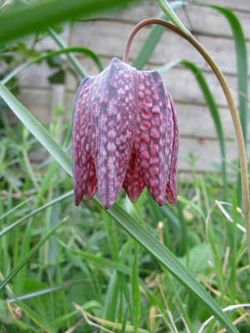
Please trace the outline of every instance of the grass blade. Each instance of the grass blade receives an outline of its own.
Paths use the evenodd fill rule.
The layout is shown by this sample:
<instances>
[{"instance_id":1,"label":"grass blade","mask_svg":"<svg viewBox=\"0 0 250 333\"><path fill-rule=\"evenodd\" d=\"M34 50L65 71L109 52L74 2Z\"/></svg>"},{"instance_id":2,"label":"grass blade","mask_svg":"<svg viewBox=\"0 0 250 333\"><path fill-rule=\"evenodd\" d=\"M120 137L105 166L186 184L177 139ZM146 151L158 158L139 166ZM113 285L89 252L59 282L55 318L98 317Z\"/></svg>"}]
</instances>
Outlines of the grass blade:
<instances>
[{"instance_id":1,"label":"grass blade","mask_svg":"<svg viewBox=\"0 0 250 333\"><path fill-rule=\"evenodd\" d=\"M42 239L32 248L28 255L23 258L23 259L0 284L0 292L12 279L26 264L32 257L41 247L57 230L58 229L67 221L65 220L64 220L54 228Z\"/></svg>"},{"instance_id":2,"label":"grass blade","mask_svg":"<svg viewBox=\"0 0 250 333\"><path fill-rule=\"evenodd\" d=\"M107 291L105 295L104 303L104 307L103 311L104 315L103 317L109 320L115 320L116 312L116 307L120 292L119 285L119 279L118 275L116 271L114 271L110 279L107 287Z\"/></svg>"},{"instance_id":3,"label":"grass blade","mask_svg":"<svg viewBox=\"0 0 250 333\"><path fill-rule=\"evenodd\" d=\"M227 20L230 26L233 36L235 47L236 59L238 83L238 101L239 105L240 117L242 128L245 140L246 143L247 141L248 112L248 95L249 91L248 86L248 55L246 39L241 23L237 15L233 11L228 8L221 6L205 4L208 7L216 10L224 16Z\"/></svg>"},{"instance_id":4,"label":"grass blade","mask_svg":"<svg viewBox=\"0 0 250 333\"><path fill-rule=\"evenodd\" d=\"M179 28L184 32L188 34L190 34L189 30L188 30L176 14L171 6L168 2L167 0L156 0L157 3L165 15Z\"/></svg>"},{"instance_id":5,"label":"grass blade","mask_svg":"<svg viewBox=\"0 0 250 333\"><path fill-rule=\"evenodd\" d=\"M67 55L68 59L75 70L79 75L79 76L83 78L86 76L87 76L87 72L80 63L76 57L72 54L69 54ZM67 45L63 39L54 29L50 28L48 28L48 32L52 38L61 49L63 49L67 48Z\"/></svg>"},{"instance_id":6,"label":"grass blade","mask_svg":"<svg viewBox=\"0 0 250 333\"><path fill-rule=\"evenodd\" d=\"M211 117L214 123L215 128L218 136L221 154L222 169L222 173L224 186L226 186L227 173L226 168L226 153L225 140L224 133L220 116L218 107L215 99L207 81L202 71L198 66L191 62L184 59L181 63L193 73L202 92L205 100L208 106Z\"/></svg>"},{"instance_id":7,"label":"grass blade","mask_svg":"<svg viewBox=\"0 0 250 333\"><path fill-rule=\"evenodd\" d=\"M71 47L67 48L64 48L60 50L50 52L42 55L33 59L28 62L21 65L17 67L2 80L2 83L5 84L9 81L15 76L30 66L34 64L39 63L45 60L58 56L62 54L66 54L69 55L73 53L79 53L91 58L96 65L99 70L102 71L103 67L102 63L100 59L95 52L88 48L82 47ZM87 71L82 70L81 75L83 77L88 75Z\"/></svg>"},{"instance_id":8,"label":"grass blade","mask_svg":"<svg viewBox=\"0 0 250 333\"><path fill-rule=\"evenodd\" d=\"M0 94L4 101L15 114L19 119L25 126L36 138L51 154L54 158L64 169L68 174L72 175L71 161L69 157L53 139L45 128L41 124L25 107L0 81Z\"/></svg>"},{"instance_id":9,"label":"grass blade","mask_svg":"<svg viewBox=\"0 0 250 333\"><path fill-rule=\"evenodd\" d=\"M235 50L237 70L238 99L239 111L240 118L244 139L247 147L248 120L248 96L249 92L248 79L248 54L246 37L243 30L241 23L237 15L233 11L228 8L222 6L214 5L209 5L203 4L208 7L216 10L223 15L227 20L230 26L233 36L235 46ZM241 180L240 173L238 173L238 192L239 204L241 204L242 199Z\"/></svg>"},{"instance_id":10,"label":"grass blade","mask_svg":"<svg viewBox=\"0 0 250 333\"><path fill-rule=\"evenodd\" d=\"M29 218L30 218L47 208L58 202L60 202L65 199L73 195L73 191L70 191L48 202L42 206L34 210L30 213L24 216L15 222L10 225L9 225L1 231L0 232L0 238L9 232L14 228L16 227ZM18 207L19 206L20 208L20 205L16 206Z\"/></svg>"},{"instance_id":11,"label":"grass blade","mask_svg":"<svg viewBox=\"0 0 250 333\"><path fill-rule=\"evenodd\" d=\"M11 214L12 214L16 211L20 209L20 208L32 200L32 197L29 198L15 206L8 211L2 215L0 217L0 221L2 220ZM1 236L1 232L0 234Z\"/></svg>"},{"instance_id":12,"label":"grass blade","mask_svg":"<svg viewBox=\"0 0 250 333\"><path fill-rule=\"evenodd\" d=\"M147 38L136 57L134 60L133 64L137 69L141 69L145 66L152 55L163 34L165 30L163 26L158 25L156 25L152 27L148 37ZM166 15L161 15L160 18L165 19L166 19Z\"/></svg>"},{"instance_id":13,"label":"grass blade","mask_svg":"<svg viewBox=\"0 0 250 333\"><path fill-rule=\"evenodd\" d=\"M70 251L91 262L95 265L96 265L103 268L103 269L108 268L116 271L121 272L125 274L130 274L130 269L126 266L119 262L105 258L83 251L76 249L71 248L65 244L61 242L60 242L62 246L63 246Z\"/></svg>"},{"instance_id":14,"label":"grass blade","mask_svg":"<svg viewBox=\"0 0 250 333\"><path fill-rule=\"evenodd\" d=\"M79 279L81 280L69 281L63 283L63 284L36 291L24 294L25 295L22 295L8 299L8 303L14 303L28 300L52 293L66 289L71 287L77 284L84 282L84 279Z\"/></svg>"},{"instance_id":15,"label":"grass blade","mask_svg":"<svg viewBox=\"0 0 250 333\"><path fill-rule=\"evenodd\" d=\"M154 25L151 29L149 34L142 47L141 48L134 61L133 64L137 69L141 69L146 65L153 53L162 36L162 34L167 30L163 27L159 25ZM181 7L182 7L185 2L183 1L173 1L175 2L171 3L171 7L175 10ZM164 15L160 15L160 18L165 19L168 17L163 14Z\"/></svg>"},{"instance_id":16,"label":"grass blade","mask_svg":"<svg viewBox=\"0 0 250 333\"><path fill-rule=\"evenodd\" d=\"M86 17L94 13L120 6L128 4L132 0L123 0L122 2L119 0L87 0L83 1L79 0L43 0L29 3L28 5L21 5L17 7L13 6L9 9L4 11L0 14L0 43L4 43L10 40L38 31L40 31L52 25L60 23L80 16L82 17Z\"/></svg>"},{"instance_id":17,"label":"grass blade","mask_svg":"<svg viewBox=\"0 0 250 333\"><path fill-rule=\"evenodd\" d=\"M132 264L131 282L132 290L131 288L132 293L133 309L134 319L134 323L135 333L137 333L139 326L141 314L141 304L140 291L139 270L139 250L137 242L134 247L134 256Z\"/></svg>"}]
</instances>

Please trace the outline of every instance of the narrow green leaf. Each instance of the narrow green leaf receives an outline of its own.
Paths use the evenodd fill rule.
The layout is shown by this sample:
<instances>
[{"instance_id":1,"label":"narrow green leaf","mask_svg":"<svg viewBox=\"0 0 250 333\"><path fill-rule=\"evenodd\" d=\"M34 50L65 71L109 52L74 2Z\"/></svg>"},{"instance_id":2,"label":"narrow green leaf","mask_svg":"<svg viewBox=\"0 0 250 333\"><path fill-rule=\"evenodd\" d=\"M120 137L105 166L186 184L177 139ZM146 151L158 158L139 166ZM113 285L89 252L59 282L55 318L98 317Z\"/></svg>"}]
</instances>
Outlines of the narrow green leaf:
<instances>
[{"instance_id":1,"label":"narrow green leaf","mask_svg":"<svg viewBox=\"0 0 250 333\"><path fill-rule=\"evenodd\" d=\"M248 115L248 97L249 93L248 80L248 55L246 37L244 32L240 21L237 15L230 9L222 6L207 4L201 4L202 6L206 6L214 9L221 13L227 20L230 26L233 36L235 46L236 62L237 67L238 89L238 99L241 123L245 140L247 143Z\"/></svg>"},{"instance_id":2,"label":"narrow green leaf","mask_svg":"<svg viewBox=\"0 0 250 333\"><path fill-rule=\"evenodd\" d=\"M241 23L237 15L233 11L228 8L222 6L206 4L201 4L202 6L206 6L214 9L221 13L227 20L230 26L233 36L235 46L235 50L237 70L238 100L240 119L245 143L247 146L248 124L248 98L249 94L248 75L248 54L246 37L243 30ZM242 198L241 179L240 173L238 173L238 179L237 183L238 191L238 196L239 200L238 205L241 205Z\"/></svg>"},{"instance_id":3,"label":"narrow green leaf","mask_svg":"<svg viewBox=\"0 0 250 333\"><path fill-rule=\"evenodd\" d=\"M222 169L222 173L224 185L226 184L227 173L226 170L226 157L225 138L220 115L217 103L206 79L202 71L198 66L191 62L184 59L181 63L193 73L202 92L205 100L208 106L211 117L214 123L215 128L218 136L221 154Z\"/></svg>"},{"instance_id":4,"label":"narrow green leaf","mask_svg":"<svg viewBox=\"0 0 250 333\"><path fill-rule=\"evenodd\" d=\"M112 275L108 284L107 292L106 292L105 296L103 314L104 318L110 320L114 321L116 316L116 310L118 301L119 293L119 278L117 273L115 270Z\"/></svg>"},{"instance_id":5,"label":"narrow green leaf","mask_svg":"<svg viewBox=\"0 0 250 333\"><path fill-rule=\"evenodd\" d=\"M59 202L73 195L73 191L70 191L48 202L42 206L34 210L13 223L7 226L7 227L0 231L0 238L22 223L26 220L32 217L45 209L46 209L54 204Z\"/></svg>"},{"instance_id":6,"label":"narrow green leaf","mask_svg":"<svg viewBox=\"0 0 250 333\"><path fill-rule=\"evenodd\" d=\"M31 250L21 261L10 273L0 284L0 291L6 286L27 263L40 248L63 224L67 221L64 220L54 228L42 239L34 246Z\"/></svg>"},{"instance_id":7,"label":"narrow green leaf","mask_svg":"<svg viewBox=\"0 0 250 333\"><path fill-rule=\"evenodd\" d=\"M4 101L26 127L36 138L51 154L58 163L65 169L68 174L72 175L71 161L68 155L61 149L60 145L56 143L45 128L41 124L25 107L0 81L0 94Z\"/></svg>"},{"instance_id":8,"label":"narrow green leaf","mask_svg":"<svg viewBox=\"0 0 250 333\"><path fill-rule=\"evenodd\" d=\"M65 48L60 50L54 51L44 54L29 61L17 67L6 76L2 81L3 84L5 84L9 81L15 76L32 65L57 56L63 54L79 53L84 55L92 59L100 71L104 70L103 69L103 66L101 61L97 54L90 49L83 47L68 47L70 48ZM85 70L81 75L82 77L88 75L88 74Z\"/></svg>"},{"instance_id":9,"label":"narrow green leaf","mask_svg":"<svg viewBox=\"0 0 250 333\"><path fill-rule=\"evenodd\" d=\"M232 324L215 301L210 295L193 277L180 263L176 257L153 236L152 231L144 229L143 225L129 215L117 205L115 205L106 212L111 216L136 240L143 246L165 267L187 288L193 292L210 310L210 311L227 330L231 333L238 333L238 331ZM54 141L43 127L15 97L11 93L1 82L0 84L0 94L4 100L10 107L17 116L32 133L54 157L65 171L72 175L71 161L65 152ZM96 197L95 202L99 204L102 209L103 207ZM4 284L8 283L12 276L10 276Z\"/></svg>"},{"instance_id":10,"label":"narrow green leaf","mask_svg":"<svg viewBox=\"0 0 250 333\"><path fill-rule=\"evenodd\" d=\"M119 240L116 230L116 228L114 228L114 223L112 219L103 209L102 213L102 217L105 223L106 235L108 242L109 246L109 250L111 254L111 256L113 260L118 261L120 260L119 251L119 245L118 238Z\"/></svg>"},{"instance_id":11,"label":"narrow green leaf","mask_svg":"<svg viewBox=\"0 0 250 333\"><path fill-rule=\"evenodd\" d=\"M156 69L159 73L160 74L165 74L171 70L171 69L180 64L181 64L182 60L181 59L177 59L177 60L172 61L165 64L161 66Z\"/></svg>"},{"instance_id":12,"label":"narrow green leaf","mask_svg":"<svg viewBox=\"0 0 250 333\"><path fill-rule=\"evenodd\" d=\"M29 300L35 298L51 293L55 292L60 291L68 287L68 284L63 285L57 286L56 286L48 288L41 290L40 290L30 293L25 294L8 300L9 303L15 303L21 301Z\"/></svg>"},{"instance_id":13,"label":"narrow green leaf","mask_svg":"<svg viewBox=\"0 0 250 333\"><path fill-rule=\"evenodd\" d=\"M52 25L56 24L78 17L86 17L94 13L110 9L113 7L117 8L118 7L123 6L133 1L131 0L123 0L122 2L119 0L83 0L85 1L77 0L42 0L29 3L28 5L12 6L11 8L1 12L0 17L0 44L27 34L42 30Z\"/></svg>"},{"instance_id":14,"label":"narrow green leaf","mask_svg":"<svg viewBox=\"0 0 250 333\"><path fill-rule=\"evenodd\" d=\"M128 311L126 310L124 315L121 329L121 333L126 333L127 319L128 315Z\"/></svg>"},{"instance_id":15,"label":"narrow green leaf","mask_svg":"<svg viewBox=\"0 0 250 333\"><path fill-rule=\"evenodd\" d=\"M141 69L146 65L153 53L163 34L166 29L162 26L158 25L154 25L151 29L149 34L143 45L139 51L139 52L135 58L133 64L137 69ZM181 7L182 7L185 2L183 1L174 1L171 5L172 9L176 10L177 9ZM160 15L160 18L165 19L167 20L167 16L163 14L164 15Z\"/></svg>"},{"instance_id":16,"label":"narrow green leaf","mask_svg":"<svg viewBox=\"0 0 250 333\"><path fill-rule=\"evenodd\" d=\"M133 305L134 323L135 333L136 333L139 327L140 320L141 314L141 307L140 290L139 271L138 266L139 268L139 259L138 261L139 251L138 244L135 244L134 251L134 256L132 266L131 282L132 288L132 297Z\"/></svg>"},{"instance_id":17,"label":"narrow green leaf","mask_svg":"<svg viewBox=\"0 0 250 333\"><path fill-rule=\"evenodd\" d=\"M16 211L18 210L23 206L29 202L34 198L31 197L27 199L15 206L8 211L6 212L1 216L0 217L0 221L2 220L11 214L12 214ZM0 234L1 236L1 232Z\"/></svg>"},{"instance_id":18,"label":"narrow green leaf","mask_svg":"<svg viewBox=\"0 0 250 333\"><path fill-rule=\"evenodd\" d=\"M67 54L68 59L78 75L83 78L87 75L87 72L80 63L78 59L72 54ZM48 28L48 32L52 38L61 49L63 49L67 48L67 45L63 38L53 29L52 28Z\"/></svg>"},{"instance_id":19,"label":"narrow green leaf","mask_svg":"<svg viewBox=\"0 0 250 333\"><path fill-rule=\"evenodd\" d=\"M7 301L9 303L15 303L21 301L29 300L35 298L51 293L52 293L66 289L71 287L77 284L83 283L86 280L84 279L79 279L81 280L69 281L65 282L64 284L55 286L40 290L29 293L12 298Z\"/></svg>"},{"instance_id":20,"label":"narrow green leaf","mask_svg":"<svg viewBox=\"0 0 250 333\"><path fill-rule=\"evenodd\" d=\"M133 62L134 67L138 68L136 69L141 69L146 65L153 53L163 34L165 30L166 29L162 26L158 25L154 25L151 29L149 35L145 41L139 52L135 58ZM166 15L161 15L160 18L165 19L166 19Z\"/></svg>"},{"instance_id":21,"label":"narrow green leaf","mask_svg":"<svg viewBox=\"0 0 250 333\"><path fill-rule=\"evenodd\" d=\"M105 258L83 251L75 249L73 249L66 245L61 242L62 245L70 251L84 258L84 259L88 260L94 264L103 268L107 268L112 269L125 274L130 274L130 269L126 266L119 262Z\"/></svg>"},{"instance_id":22,"label":"narrow green leaf","mask_svg":"<svg viewBox=\"0 0 250 333\"><path fill-rule=\"evenodd\" d=\"M119 296L119 299L125 298L131 317L133 317L133 312L131 304L131 300L128 286L127 282L127 278L124 276L124 272L117 270L115 275L117 286L117 292L113 294L110 290L110 295L105 298L104 316L103 317L111 320L115 320L116 316L116 305L119 300L115 298ZM118 262L123 265L123 260L126 256L126 250L125 250L127 242L124 246L119 253L119 238L115 227L115 223L111 217L107 214L105 210L103 210L102 213L103 220L105 221L106 236L108 241L110 253L113 261ZM131 274L130 270L128 274ZM112 313L112 309L114 310Z\"/></svg>"},{"instance_id":23,"label":"narrow green leaf","mask_svg":"<svg viewBox=\"0 0 250 333\"><path fill-rule=\"evenodd\" d=\"M168 2L167 0L156 0L156 1L158 5L166 16L176 25L179 29L188 34L190 34L189 30L188 30L176 14L171 6Z\"/></svg>"}]
</instances>

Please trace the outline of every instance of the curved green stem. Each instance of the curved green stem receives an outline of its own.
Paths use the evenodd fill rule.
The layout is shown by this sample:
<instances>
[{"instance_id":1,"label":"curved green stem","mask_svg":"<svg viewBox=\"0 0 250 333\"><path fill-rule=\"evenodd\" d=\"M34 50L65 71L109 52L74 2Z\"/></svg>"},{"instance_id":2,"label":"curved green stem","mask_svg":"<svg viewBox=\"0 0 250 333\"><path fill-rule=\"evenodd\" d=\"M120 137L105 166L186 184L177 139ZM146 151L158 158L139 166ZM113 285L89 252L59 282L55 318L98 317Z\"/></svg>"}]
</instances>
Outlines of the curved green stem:
<instances>
[{"instance_id":1,"label":"curved green stem","mask_svg":"<svg viewBox=\"0 0 250 333\"><path fill-rule=\"evenodd\" d=\"M250 262L250 197L249 192L248 169L248 165L247 154L244 141L243 133L237 109L229 86L221 70L201 43L193 36L189 33L184 32L179 28L173 24L167 21L161 19L155 18L150 18L142 21L137 24L132 31L128 39L123 58L124 62L128 62L128 56L131 44L135 36L139 30L146 26L154 24L159 24L176 33L185 39L199 52L209 65L219 81L225 96L232 119L234 126L237 141L241 171L242 196L243 204L244 220L246 229L247 239L247 246L248 250L249 260Z\"/></svg>"}]
</instances>

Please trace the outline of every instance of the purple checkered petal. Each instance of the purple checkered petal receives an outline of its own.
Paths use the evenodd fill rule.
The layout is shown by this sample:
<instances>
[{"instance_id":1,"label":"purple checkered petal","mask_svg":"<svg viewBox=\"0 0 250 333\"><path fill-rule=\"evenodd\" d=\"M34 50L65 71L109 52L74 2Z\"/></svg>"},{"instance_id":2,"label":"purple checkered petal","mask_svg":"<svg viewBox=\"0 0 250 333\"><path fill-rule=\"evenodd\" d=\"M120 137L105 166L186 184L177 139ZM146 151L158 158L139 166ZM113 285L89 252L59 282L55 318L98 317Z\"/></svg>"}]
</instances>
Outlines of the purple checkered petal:
<instances>
[{"instance_id":1,"label":"purple checkered petal","mask_svg":"<svg viewBox=\"0 0 250 333\"><path fill-rule=\"evenodd\" d=\"M174 204L177 195L176 184L178 144L178 129L174 104L169 94L165 89L158 73L154 71L139 71L117 59L113 59L110 65L98 76L85 79L78 90L75 106L73 141L74 180L75 201L78 205L83 198L92 198L97 190L105 207L110 207L118 197L122 185L132 201L136 201L146 186L155 200L161 205L167 201Z\"/></svg>"}]
</instances>

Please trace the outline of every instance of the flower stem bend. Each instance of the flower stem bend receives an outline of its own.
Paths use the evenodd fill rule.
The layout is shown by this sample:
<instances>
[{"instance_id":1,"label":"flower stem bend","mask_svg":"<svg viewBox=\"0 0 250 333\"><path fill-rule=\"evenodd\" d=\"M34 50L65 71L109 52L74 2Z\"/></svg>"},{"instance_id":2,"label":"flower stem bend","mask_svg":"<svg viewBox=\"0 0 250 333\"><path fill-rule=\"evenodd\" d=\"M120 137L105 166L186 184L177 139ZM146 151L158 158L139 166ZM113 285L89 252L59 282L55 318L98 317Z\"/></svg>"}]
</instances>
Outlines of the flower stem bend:
<instances>
[{"instance_id":1,"label":"flower stem bend","mask_svg":"<svg viewBox=\"0 0 250 333\"><path fill-rule=\"evenodd\" d=\"M149 25L156 24L161 25L170 30L176 33L188 41L201 55L207 62L219 81L226 99L231 116L234 126L238 149L241 171L241 179L242 193L243 207L244 219L246 230L247 240L247 244L249 260L250 262L250 199L249 190L248 169L248 165L247 154L241 125L240 120L236 106L232 95L231 90L224 75L221 70L207 51L199 41L193 36L189 33L183 31L175 25L167 21L161 19L155 18L150 18L142 21L137 24L132 31L128 39L123 57L123 62L128 62L128 56L132 41L137 33L144 27Z\"/></svg>"}]
</instances>

